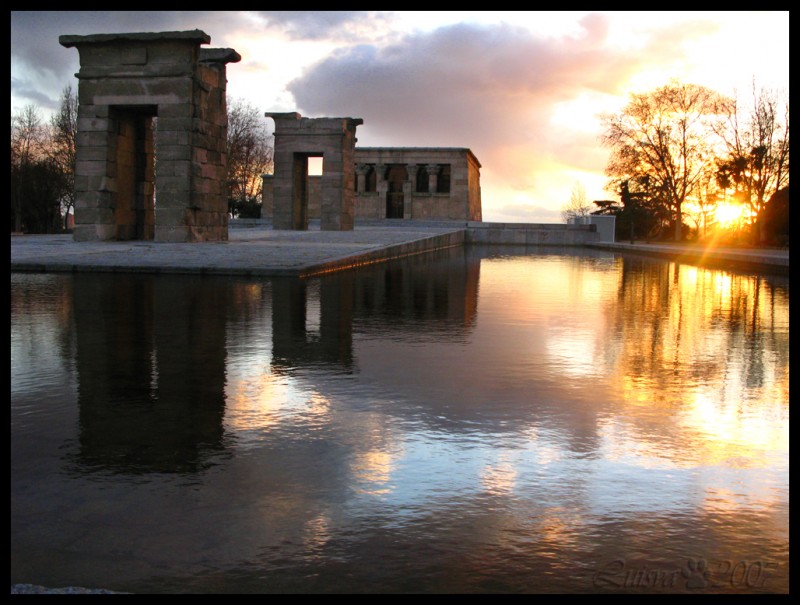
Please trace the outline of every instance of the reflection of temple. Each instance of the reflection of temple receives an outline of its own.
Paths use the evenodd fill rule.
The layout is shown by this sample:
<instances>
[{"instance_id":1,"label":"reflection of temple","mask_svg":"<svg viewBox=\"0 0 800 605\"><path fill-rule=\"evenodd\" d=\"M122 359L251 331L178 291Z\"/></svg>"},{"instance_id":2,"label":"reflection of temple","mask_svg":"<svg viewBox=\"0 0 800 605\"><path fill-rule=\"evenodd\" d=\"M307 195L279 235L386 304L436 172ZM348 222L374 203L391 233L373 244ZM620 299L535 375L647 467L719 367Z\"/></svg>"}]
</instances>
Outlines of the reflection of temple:
<instances>
[{"instance_id":1,"label":"reflection of temple","mask_svg":"<svg viewBox=\"0 0 800 605\"><path fill-rule=\"evenodd\" d=\"M411 257L402 262L390 263L363 268L358 272L355 284L355 310L358 320L365 322L376 319L382 322L382 331L390 332L400 338L404 333L417 340L435 336L436 340L461 338L466 330L473 327L477 313L478 284L480 273L480 259L465 255L462 250L453 248L433 253ZM424 324L424 329L420 330L420 324Z\"/></svg>"},{"instance_id":2,"label":"reflection of temple","mask_svg":"<svg viewBox=\"0 0 800 605\"><path fill-rule=\"evenodd\" d=\"M476 318L480 260L467 258L461 249L449 249L438 252L360 268L355 272L341 272L309 281L294 279L276 279L272 281L273 342L272 361L273 370L286 371L318 365L335 366L346 372L352 371L354 365L353 350L353 326L379 322L381 334L400 340L407 336L417 341L432 338L439 340L462 339L465 332L473 326ZM311 309L318 310L318 319L311 317Z\"/></svg>"},{"instance_id":3,"label":"reflection of temple","mask_svg":"<svg viewBox=\"0 0 800 605\"><path fill-rule=\"evenodd\" d=\"M123 472L171 472L192 471L203 466L203 455L221 449L225 370L225 321L218 314L224 303L226 289L205 288L187 278L162 278L150 276L93 276L75 275L74 295L77 339L76 361L79 387L80 461L85 464Z\"/></svg>"},{"instance_id":4,"label":"reflection of temple","mask_svg":"<svg viewBox=\"0 0 800 605\"><path fill-rule=\"evenodd\" d=\"M352 335L353 301L352 273L337 274L335 279L321 281L318 294L319 306L319 331L307 329L308 291L309 283L299 279L274 279L272 283L273 345L272 364L274 370L320 365L337 366L347 373L352 369Z\"/></svg>"}]
</instances>

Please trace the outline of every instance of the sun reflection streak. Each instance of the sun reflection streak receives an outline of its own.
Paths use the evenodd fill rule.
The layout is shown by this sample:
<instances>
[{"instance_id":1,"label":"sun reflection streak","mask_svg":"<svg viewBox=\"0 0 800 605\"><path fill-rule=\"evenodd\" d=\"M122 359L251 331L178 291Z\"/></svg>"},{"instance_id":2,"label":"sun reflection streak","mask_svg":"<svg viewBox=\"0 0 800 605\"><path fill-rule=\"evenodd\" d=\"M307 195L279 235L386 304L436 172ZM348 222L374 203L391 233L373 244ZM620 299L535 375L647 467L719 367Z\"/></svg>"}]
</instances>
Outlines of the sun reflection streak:
<instances>
[{"instance_id":1,"label":"sun reflection streak","mask_svg":"<svg viewBox=\"0 0 800 605\"><path fill-rule=\"evenodd\" d=\"M515 486L518 474L516 467L513 462L506 456L501 456L500 460L496 463L485 466L480 475L481 484L488 493L498 496L504 496L510 494L513 490Z\"/></svg>"},{"instance_id":2,"label":"sun reflection streak","mask_svg":"<svg viewBox=\"0 0 800 605\"><path fill-rule=\"evenodd\" d=\"M249 436L259 441L263 432L291 422L312 422L316 425L325 424L330 414L330 400L319 392L299 388L292 384L292 378L266 373L264 374L236 379L230 377L227 383L226 428L236 434L239 439L239 443L244 444Z\"/></svg>"},{"instance_id":3,"label":"sun reflection streak","mask_svg":"<svg viewBox=\"0 0 800 605\"><path fill-rule=\"evenodd\" d=\"M350 467L358 486L357 491L361 493L375 495L385 494L391 491L388 485L394 465L394 457L390 452L385 450L376 449L357 453L354 457Z\"/></svg>"},{"instance_id":4,"label":"sun reflection streak","mask_svg":"<svg viewBox=\"0 0 800 605\"><path fill-rule=\"evenodd\" d=\"M765 457L767 453L788 454L789 448L788 410L779 403L770 405L772 411L761 407L756 410L744 403L736 402L722 403L707 392L697 392L679 419L679 423L687 433L696 435L701 439L703 451L702 459L708 464L725 463L727 467L748 468L761 468L770 464L770 460ZM776 424L770 412L782 415L785 410L785 423Z\"/></svg>"},{"instance_id":5,"label":"sun reflection streak","mask_svg":"<svg viewBox=\"0 0 800 605\"><path fill-rule=\"evenodd\" d=\"M306 548L312 552L321 550L325 547L332 537L333 533L333 529L331 521L327 515L320 513L306 521L303 528L303 541Z\"/></svg>"}]
</instances>

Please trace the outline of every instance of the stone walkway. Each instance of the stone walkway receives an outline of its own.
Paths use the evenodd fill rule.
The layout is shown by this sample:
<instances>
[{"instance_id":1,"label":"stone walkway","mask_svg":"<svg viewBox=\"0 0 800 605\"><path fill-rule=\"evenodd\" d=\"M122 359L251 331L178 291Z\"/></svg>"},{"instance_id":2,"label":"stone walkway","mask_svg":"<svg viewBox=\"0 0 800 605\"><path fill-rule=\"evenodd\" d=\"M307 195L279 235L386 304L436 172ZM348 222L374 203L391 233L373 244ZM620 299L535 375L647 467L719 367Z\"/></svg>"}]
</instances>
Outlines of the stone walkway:
<instances>
[{"instance_id":1,"label":"stone walkway","mask_svg":"<svg viewBox=\"0 0 800 605\"><path fill-rule=\"evenodd\" d=\"M358 227L352 231L275 231L263 228L231 228L228 242L174 243L159 243L147 241L74 242L71 235L11 235L11 271L70 272L80 271L225 274L272 276L306 276L464 244L464 228L442 227L399 228L395 227Z\"/></svg>"},{"instance_id":2,"label":"stone walkway","mask_svg":"<svg viewBox=\"0 0 800 605\"><path fill-rule=\"evenodd\" d=\"M130 272L224 274L266 276L308 276L464 244L469 224L411 225L407 223L402 225L359 225L352 231L321 231L318 226L305 231L276 231L264 226L230 228L228 242L182 243L160 243L142 241L74 242L71 235L11 235L11 270L45 272ZM789 272L789 249L704 248L700 246L667 244L618 242L590 244L591 248L651 255L692 264L711 264L725 267L785 273Z\"/></svg>"}]
</instances>

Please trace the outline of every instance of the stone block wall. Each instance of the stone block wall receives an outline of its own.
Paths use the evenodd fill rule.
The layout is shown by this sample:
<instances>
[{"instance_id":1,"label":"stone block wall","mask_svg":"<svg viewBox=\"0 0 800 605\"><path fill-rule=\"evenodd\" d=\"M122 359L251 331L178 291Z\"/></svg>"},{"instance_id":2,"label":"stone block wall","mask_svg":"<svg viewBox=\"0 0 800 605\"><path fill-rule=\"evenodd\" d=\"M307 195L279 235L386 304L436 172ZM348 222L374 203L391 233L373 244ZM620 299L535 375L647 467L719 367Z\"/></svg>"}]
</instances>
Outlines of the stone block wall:
<instances>
[{"instance_id":1,"label":"stone block wall","mask_svg":"<svg viewBox=\"0 0 800 605\"><path fill-rule=\"evenodd\" d=\"M354 170L347 175L346 187L355 187L353 210L354 220L363 219L378 220L387 218L387 196L389 185L387 179L393 167L402 167L402 170L396 170L390 175L405 174L401 184L404 209L402 218L414 220L445 220L482 221L480 175L480 164L470 150L457 148L355 148L355 159ZM329 185L319 176L306 176L307 219L321 218L322 199L323 193ZM417 192L417 167L429 165L439 168L446 165L450 167L450 187L448 192L437 192L437 180L429 176L423 192ZM264 174L262 182L262 218L274 218L275 177ZM375 171L375 190L366 190L366 176L371 169ZM276 157L276 171L279 162L293 162L292 156L287 154L283 159ZM324 171L328 167L324 161Z\"/></svg>"},{"instance_id":2,"label":"stone block wall","mask_svg":"<svg viewBox=\"0 0 800 605\"><path fill-rule=\"evenodd\" d=\"M467 226L465 243L470 244L538 245L577 246L597 242L599 238L595 225L582 225L519 223L503 223L469 222Z\"/></svg>"},{"instance_id":3,"label":"stone block wall","mask_svg":"<svg viewBox=\"0 0 800 605\"><path fill-rule=\"evenodd\" d=\"M482 221L480 189L480 163L468 148L387 147L383 148L362 147L356 149L356 173L366 173L365 167L375 167L377 176L376 191L367 191L359 185L356 195L356 218L382 219L387 217L387 196L390 186L386 179L392 166L405 166L406 179L402 184L404 210L402 218L416 220L453 220ZM437 184L444 166L449 167L449 191L441 191ZM417 183L419 167L425 167L428 183Z\"/></svg>"},{"instance_id":4,"label":"stone block wall","mask_svg":"<svg viewBox=\"0 0 800 605\"><path fill-rule=\"evenodd\" d=\"M59 37L63 47L78 47L81 59L78 94L79 112L76 169L75 240L144 239L169 242L227 240L228 219L226 187L227 155L226 63L241 60L232 49L200 49L211 40L203 31L182 32L138 33Z\"/></svg>"},{"instance_id":5,"label":"stone block wall","mask_svg":"<svg viewBox=\"0 0 800 605\"><path fill-rule=\"evenodd\" d=\"M320 217L322 230L352 230L354 218L353 202L354 198L355 178L352 169L355 162L355 130L362 120L351 118L303 118L297 113L266 113L275 121L274 176L272 180L272 216L274 229L307 230L309 216L308 157L323 157L323 173L321 179Z\"/></svg>"}]
</instances>

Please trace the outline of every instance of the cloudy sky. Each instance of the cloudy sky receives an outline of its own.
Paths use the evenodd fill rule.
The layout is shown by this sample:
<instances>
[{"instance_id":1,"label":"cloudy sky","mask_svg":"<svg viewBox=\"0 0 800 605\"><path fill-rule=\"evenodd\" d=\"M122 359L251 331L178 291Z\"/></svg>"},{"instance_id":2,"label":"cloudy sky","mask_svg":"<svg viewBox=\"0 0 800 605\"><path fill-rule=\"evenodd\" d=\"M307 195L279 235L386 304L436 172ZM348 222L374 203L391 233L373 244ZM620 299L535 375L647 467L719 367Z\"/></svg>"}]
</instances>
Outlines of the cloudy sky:
<instances>
[{"instance_id":1,"label":"cloudy sky","mask_svg":"<svg viewBox=\"0 0 800 605\"><path fill-rule=\"evenodd\" d=\"M360 146L469 146L482 164L484 221L560 222L560 209L569 199L573 187L580 182L589 200L613 197L604 187L608 151L599 145L600 113L621 111L631 91L644 92L677 79L698 84L747 100L753 84L789 94L789 12L780 12L386 12L233 12L138 12L11 12L11 112L33 103L46 115L56 107L60 92L68 83L77 89L78 51L59 46L58 35L201 29L211 36L211 47L230 47L242 54L242 62L228 65L228 97L244 99L262 111L297 111L306 117L347 116L364 119L357 133Z\"/></svg>"}]
</instances>

